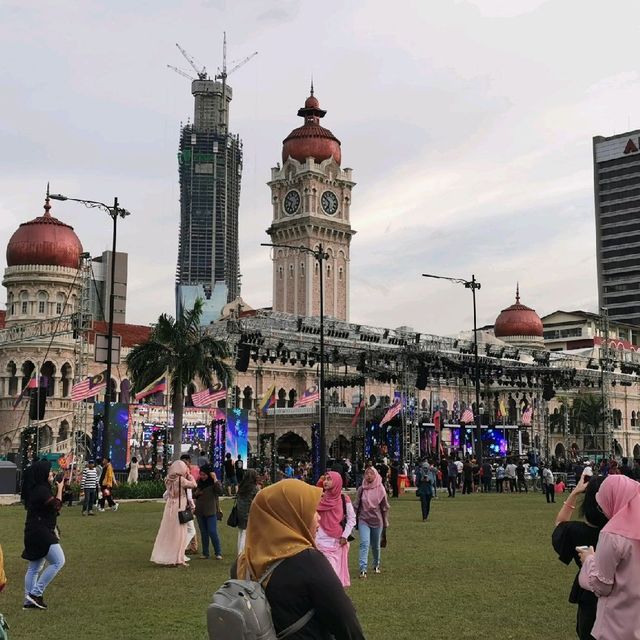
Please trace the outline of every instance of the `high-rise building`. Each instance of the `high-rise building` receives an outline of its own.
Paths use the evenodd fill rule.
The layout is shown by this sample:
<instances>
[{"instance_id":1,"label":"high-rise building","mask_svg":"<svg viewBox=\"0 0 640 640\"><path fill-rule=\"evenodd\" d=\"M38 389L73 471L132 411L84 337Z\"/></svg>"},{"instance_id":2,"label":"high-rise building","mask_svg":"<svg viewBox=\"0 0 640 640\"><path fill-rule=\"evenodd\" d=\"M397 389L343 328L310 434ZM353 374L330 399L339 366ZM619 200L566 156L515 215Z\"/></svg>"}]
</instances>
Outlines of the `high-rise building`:
<instances>
[{"instance_id":1,"label":"high-rise building","mask_svg":"<svg viewBox=\"0 0 640 640\"><path fill-rule=\"evenodd\" d=\"M304 120L303 126L293 130L283 142L282 157L283 165L272 169L269 185L272 193L273 221L267 232L274 244L284 244L296 247L301 245L314 250L321 244L328 257L324 264L324 312L327 316L342 320L349 320L349 274L351 237L356 233L351 227L350 218L351 192L354 185L351 168L341 168L341 143L330 131L318 124L327 111L322 110L312 88L311 93L298 113ZM273 248L273 310L305 316L318 316L320 308L320 290L319 265L311 254L288 248Z\"/></svg>"},{"instance_id":2,"label":"high-rise building","mask_svg":"<svg viewBox=\"0 0 640 640\"><path fill-rule=\"evenodd\" d=\"M610 320L640 325L640 130L607 137L593 137L594 179L599 305L607 309Z\"/></svg>"},{"instance_id":3,"label":"high-rise building","mask_svg":"<svg viewBox=\"0 0 640 640\"><path fill-rule=\"evenodd\" d=\"M109 318L110 292L111 262L112 251L104 251L100 257L93 258L91 264L92 274L89 298L92 316L95 321L107 322ZM128 254L123 252L116 252L114 291L114 322L121 324L126 323L126 309L128 262Z\"/></svg>"},{"instance_id":4,"label":"high-rise building","mask_svg":"<svg viewBox=\"0 0 640 640\"><path fill-rule=\"evenodd\" d=\"M242 165L242 145L239 136L228 133L229 105L232 98L232 89L227 85L205 77L192 81L192 92L195 101L194 122L182 127L178 154L181 210L178 259L176 277L176 301L178 309L192 306L197 296L205 300L204 323L217 319L223 306L240 295L238 233L238 218Z\"/></svg>"}]
</instances>

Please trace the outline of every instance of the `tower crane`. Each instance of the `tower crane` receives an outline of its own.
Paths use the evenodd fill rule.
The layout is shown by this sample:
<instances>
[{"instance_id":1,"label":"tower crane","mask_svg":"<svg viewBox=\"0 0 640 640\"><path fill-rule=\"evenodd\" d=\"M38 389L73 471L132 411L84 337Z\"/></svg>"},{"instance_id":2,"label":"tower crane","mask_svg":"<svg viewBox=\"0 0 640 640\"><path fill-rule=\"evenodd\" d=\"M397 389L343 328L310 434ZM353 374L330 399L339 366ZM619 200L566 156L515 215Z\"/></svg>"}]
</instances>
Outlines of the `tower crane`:
<instances>
[{"instance_id":1,"label":"tower crane","mask_svg":"<svg viewBox=\"0 0 640 640\"><path fill-rule=\"evenodd\" d=\"M200 69L191 55L183 48L176 42L176 46L180 52L194 70L200 80L208 80L208 75L206 69L203 65Z\"/></svg>"},{"instance_id":2,"label":"tower crane","mask_svg":"<svg viewBox=\"0 0 640 640\"><path fill-rule=\"evenodd\" d=\"M195 78L185 71L184 70L172 65L167 64L166 66L182 76L193 81Z\"/></svg>"}]
</instances>

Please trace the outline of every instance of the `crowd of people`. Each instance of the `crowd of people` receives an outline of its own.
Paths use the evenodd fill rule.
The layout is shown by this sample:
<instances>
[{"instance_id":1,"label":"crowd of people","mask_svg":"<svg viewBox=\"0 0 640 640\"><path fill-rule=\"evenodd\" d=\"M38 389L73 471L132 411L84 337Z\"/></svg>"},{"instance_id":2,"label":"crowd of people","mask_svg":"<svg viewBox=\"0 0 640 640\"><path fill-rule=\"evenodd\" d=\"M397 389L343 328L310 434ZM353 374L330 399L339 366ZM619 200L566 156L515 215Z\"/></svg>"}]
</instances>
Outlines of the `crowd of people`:
<instances>
[{"instance_id":1,"label":"crowd of people","mask_svg":"<svg viewBox=\"0 0 640 640\"><path fill-rule=\"evenodd\" d=\"M307 638L364 638L356 613L344 589L350 586L349 553L357 529L359 579L382 572L382 551L385 547L391 499L401 494L405 478L416 487L423 523L429 520L432 499L438 498L438 489L453 499L458 494L540 491L549 503L566 491L551 540L560 560L566 564L575 561L579 568L568 599L577 605L576 630L579 639L640 640L638 613L640 606L640 464L629 465L627 460L582 461L565 466L563 472L550 463L535 464L512 458L479 464L474 458L423 459L412 467L384 459L353 466L343 461L331 461L316 485L297 479L294 464L285 463L279 480L272 484L253 468L245 468L242 458L225 457L222 478L218 478L203 452L192 457L188 453L170 465L165 479L164 510L149 560L157 565L187 567L197 546L196 523L200 533L201 559L224 559L218 527L223 519L220 500L225 494L234 498L227 524L237 529L237 546L227 552L236 558L231 575L259 582L268 571L263 587L271 609L276 633L302 622ZM22 557L27 561L23 609L46 609L45 591L66 563L56 522L65 499L65 481L61 473L54 478L49 461L41 460L28 467L23 477L23 497L27 511ZM88 462L82 473L82 515L93 515L95 509L118 508L110 493L117 482L109 459ZM352 481L357 486L353 501L345 490Z\"/></svg>"}]
</instances>

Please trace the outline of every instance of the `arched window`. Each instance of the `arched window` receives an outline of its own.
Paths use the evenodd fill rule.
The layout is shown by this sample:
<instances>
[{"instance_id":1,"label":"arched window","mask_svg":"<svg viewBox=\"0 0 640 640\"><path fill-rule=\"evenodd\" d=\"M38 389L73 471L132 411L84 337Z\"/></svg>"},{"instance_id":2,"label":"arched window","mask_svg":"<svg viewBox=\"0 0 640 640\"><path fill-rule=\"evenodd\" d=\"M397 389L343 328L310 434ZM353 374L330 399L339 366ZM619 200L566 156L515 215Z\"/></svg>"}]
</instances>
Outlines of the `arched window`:
<instances>
[{"instance_id":1,"label":"arched window","mask_svg":"<svg viewBox=\"0 0 640 640\"><path fill-rule=\"evenodd\" d=\"M636 413L637 412L633 411L631 413L631 420L630 422L632 427L635 427L636 425Z\"/></svg>"},{"instance_id":2,"label":"arched window","mask_svg":"<svg viewBox=\"0 0 640 640\"><path fill-rule=\"evenodd\" d=\"M289 277L292 278L294 277L294 265L291 263L289 266Z\"/></svg>"},{"instance_id":3,"label":"arched window","mask_svg":"<svg viewBox=\"0 0 640 640\"><path fill-rule=\"evenodd\" d=\"M47 311L47 304L48 296L45 291L39 291L37 295L37 313L40 315L45 315Z\"/></svg>"},{"instance_id":4,"label":"arched window","mask_svg":"<svg viewBox=\"0 0 640 640\"><path fill-rule=\"evenodd\" d=\"M19 293L20 299L20 313L25 316L28 312L28 292L23 290Z\"/></svg>"},{"instance_id":5,"label":"arched window","mask_svg":"<svg viewBox=\"0 0 640 640\"><path fill-rule=\"evenodd\" d=\"M126 379L121 380L120 387L120 402L125 404L129 404L130 400L130 380Z\"/></svg>"},{"instance_id":6,"label":"arched window","mask_svg":"<svg viewBox=\"0 0 640 640\"><path fill-rule=\"evenodd\" d=\"M329 262L327 265L327 277L330 277L331 275L331 265Z\"/></svg>"},{"instance_id":7,"label":"arched window","mask_svg":"<svg viewBox=\"0 0 640 640\"><path fill-rule=\"evenodd\" d=\"M300 265L300 277L303 278L304 278L305 272L305 267L304 262L301 262Z\"/></svg>"},{"instance_id":8,"label":"arched window","mask_svg":"<svg viewBox=\"0 0 640 640\"><path fill-rule=\"evenodd\" d=\"M339 267L338 272L338 278L341 282L343 279L343 268L341 267Z\"/></svg>"},{"instance_id":9,"label":"arched window","mask_svg":"<svg viewBox=\"0 0 640 640\"><path fill-rule=\"evenodd\" d=\"M277 407L280 408L285 408L287 405L287 396L286 392L284 388L280 388L278 392L277 401Z\"/></svg>"},{"instance_id":10,"label":"arched window","mask_svg":"<svg viewBox=\"0 0 640 640\"><path fill-rule=\"evenodd\" d=\"M315 264L314 270L314 274L317 275L318 275L319 271L319 266L317 261Z\"/></svg>"},{"instance_id":11,"label":"arched window","mask_svg":"<svg viewBox=\"0 0 640 640\"><path fill-rule=\"evenodd\" d=\"M41 368L41 374L42 378L41 385L47 387L47 396L52 397L55 393L55 378L56 368L54 364L50 361L46 361Z\"/></svg>"},{"instance_id":12,"label":"arched window","mask_svg":"<svg viewBox=\"0 0 640 640\"><path fill-rule=\"evenodd\" d=\"M297 393L295 389L291 389L289 392L289 396L288 405L289 407L293 407L295 404L297 397Z\"/></svg>"},{"instance_id":13,"label":"arched window","mask_svg":"<svg viewBox=\"0 0 640 640\"><path fill-rule=\"evenodd\" d=\"M244 409L251 410L253 407L253 392L252 387L248 386L243 389L242 408Z\"/></svg>"},{"instance_id":14,"label":"arched window","mask_svg":"<svg viewBox=\"0 0 640 640\"><path fill-rule=\"evenodd\" d=\"M72 384L72 380L73 376L71 365L67 362L61 367L62 385L62 397L67 398L69 397Z\"/></svg>"},{"instance_id":15,"label":"arched window","mask_svg":"<svg viewBox=\"0 0 640 640\"><path fill-rule=\"evenodd\" d=\"M64 309L65 295L62 293L58 293L56 296L56 312L57 316L62 314Z\"/></svg>"},{"instance_id":16,"label":"arched window","mask_svg":"<svg viewBox=\"0 0 640 640\"><path fill-rule=\"evenodd\" d=\"M18 386L17 367L15 362L11 361L7 364L6 371L8 376L9 382L9 387L8 392L9 396L14 397L18 394Z\"/></svg>"},{"instance_id":17,"label":"arched window","mask_svg":"<svg viewBox=\"0 0 640 640\"><path fill-rule=\"evenodd\" d=\"M280 266L278 268L278 275L280 280L284 279L283 278L283 268L284 267Z\"/></svg>"}]
</instances>

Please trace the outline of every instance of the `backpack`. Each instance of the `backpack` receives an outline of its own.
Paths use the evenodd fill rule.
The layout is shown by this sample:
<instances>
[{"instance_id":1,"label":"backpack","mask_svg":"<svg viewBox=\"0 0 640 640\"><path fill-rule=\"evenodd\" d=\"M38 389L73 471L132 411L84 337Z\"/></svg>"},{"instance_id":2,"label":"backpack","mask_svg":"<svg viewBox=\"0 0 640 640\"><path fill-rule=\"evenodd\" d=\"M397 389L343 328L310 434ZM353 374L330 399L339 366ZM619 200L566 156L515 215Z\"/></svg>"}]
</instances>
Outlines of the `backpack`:
<instances>
[{"instance_id":1,"label":"backpack","mask_svg":"<svg viewBox=\"0 0 640 640\"><path fill-rule=\"evenodd\" d=\"M258 581L232 579L228 580L214 593L212 601L207 610L207 623L209 640L225 640L233 638L233 640L282 640L299 631L310 621L315 612L313 608L301 618L279 633L275 632L271 615L271 609L262 585L282 561L280 560L272 564Z\"/></svg>"}]
</instances>

